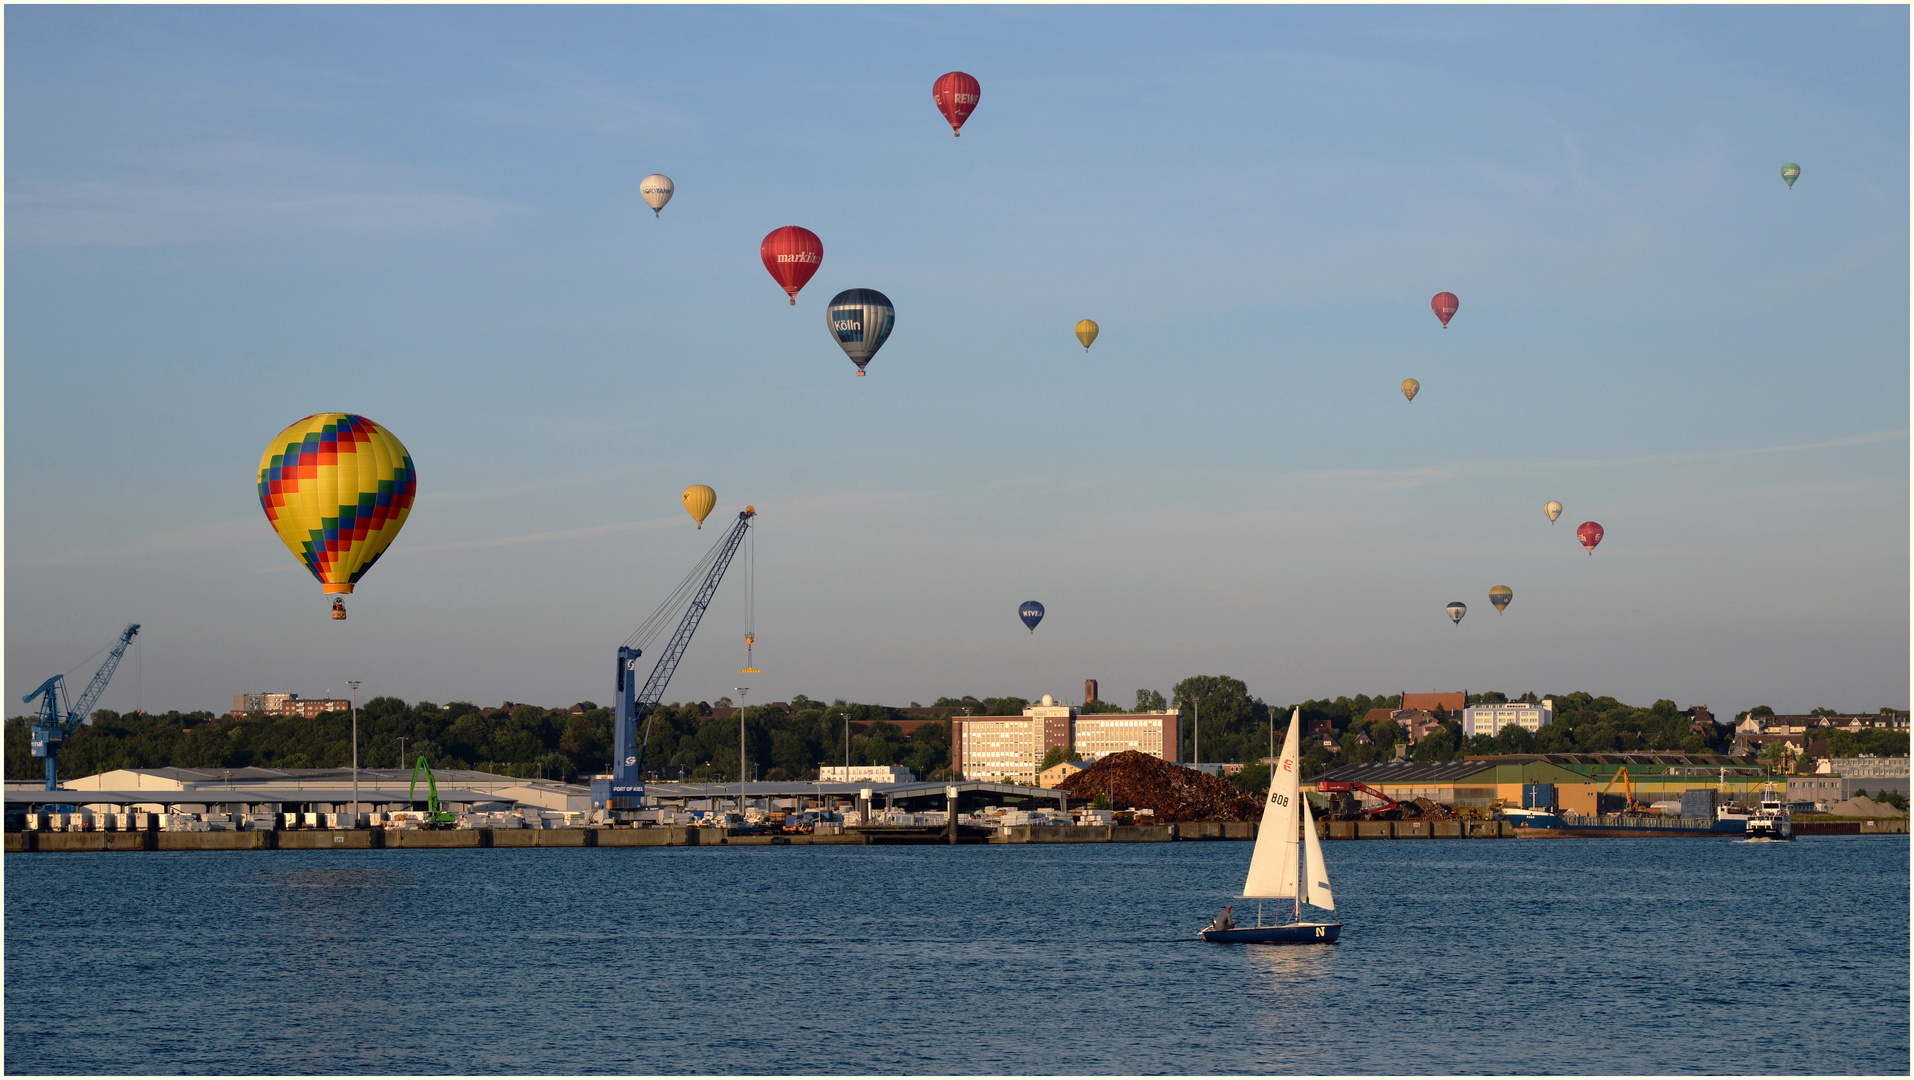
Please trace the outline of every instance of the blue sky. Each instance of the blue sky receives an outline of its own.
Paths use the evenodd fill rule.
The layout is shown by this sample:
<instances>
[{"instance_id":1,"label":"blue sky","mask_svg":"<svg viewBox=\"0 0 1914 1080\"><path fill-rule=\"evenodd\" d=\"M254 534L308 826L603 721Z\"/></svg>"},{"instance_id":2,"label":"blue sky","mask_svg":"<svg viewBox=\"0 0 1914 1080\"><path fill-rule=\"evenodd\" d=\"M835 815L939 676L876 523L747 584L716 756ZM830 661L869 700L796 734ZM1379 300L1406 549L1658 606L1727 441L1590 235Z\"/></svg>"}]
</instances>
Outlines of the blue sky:
<instances>
[{"instance_id":1,"label":"blue sky","mask_svg":"<svg viewBox=\"0 0 1914 1080\"><path fill-rule=\"evenodd\" d=\"M961 693L1073 694L1090 677L1115 701L1196 673L1237 675L1268 701L1405 689L1576 690L1735 709L1909 705L1909 28L1906 8L8 8L6 18L6 665L16 697L142 621L141 656L107 691L107 708L224 708L238 690L344 691L475 702L609 700L613 650L712 542L678 508L685 484L713 485L720 519L758 505L756 701L806 694L901 704ZM406 441L422 491L406 530L336 622L258 510L252 474L268 438L301 415L336 409L367 414ZM725 586L667 697L714 699L740 683L745 596L735 575ZM882 289L898 307L897 330L862 380L825 333L823 304L849 286ZM759 238L786 223L818 232L826 257L794 309L758 263ZM929 101L933 79L956 68L980 79L983 100L957 140ZM636 195L649 172L671 175L678 195L656 220ZM1446 332L1427 308L1440 289L1462 298ZM1572 537L1590 518L1608 530L1593 558ZM1050 609L1035 636L1015 616L1033 597ZM1070 332L1086 316L1103 327L1087 357ZM1486 603L1496 583L1516 591L1506 615Z\"/></svg>"}]
</instances>

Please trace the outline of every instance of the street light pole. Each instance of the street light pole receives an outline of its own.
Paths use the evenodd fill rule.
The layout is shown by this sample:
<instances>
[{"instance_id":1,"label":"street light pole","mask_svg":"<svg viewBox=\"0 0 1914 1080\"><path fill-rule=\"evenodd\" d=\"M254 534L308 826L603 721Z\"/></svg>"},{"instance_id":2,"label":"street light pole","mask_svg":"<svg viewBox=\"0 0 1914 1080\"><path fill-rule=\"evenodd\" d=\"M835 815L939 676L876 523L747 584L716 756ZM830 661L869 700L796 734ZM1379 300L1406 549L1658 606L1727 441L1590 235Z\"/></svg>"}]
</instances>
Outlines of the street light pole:
<instances>
[{"instance_id":1,"label":"street light pole","mask_svg":"<svg viewBox=\"0 0 1914 1080\"><path fill-rule=\"evenodd\" d=\"M352 739L353 827L357 828L359 807L358 766L358 755L356 717L356 693L361 684L360 680L349 680L348 684L353 694L351 705L352 721Z\"/></svg>"},{"instance_id":2,"label":"street light pole","mask_svg":"<svg viewBox=\"0 0 1914 1080\"><path fill-rule=\"evenodd\" d=\"M744 687L733 687L739 695L740 755L740 797L738 809L741 820L745 811L747 773L745 767L746 744L745 711L744 701L750 688Z\"/></svg>"}]
</instances>

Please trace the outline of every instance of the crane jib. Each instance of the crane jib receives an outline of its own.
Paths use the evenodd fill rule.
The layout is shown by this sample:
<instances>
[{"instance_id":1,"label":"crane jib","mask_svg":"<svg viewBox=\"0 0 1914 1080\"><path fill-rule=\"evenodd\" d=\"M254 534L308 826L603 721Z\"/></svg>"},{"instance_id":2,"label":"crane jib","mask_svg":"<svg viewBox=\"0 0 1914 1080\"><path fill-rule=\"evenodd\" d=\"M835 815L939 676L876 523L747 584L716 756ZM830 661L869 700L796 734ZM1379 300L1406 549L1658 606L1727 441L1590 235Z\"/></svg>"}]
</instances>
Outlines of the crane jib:
<instances>
[{"instance_id":1,"label":"crane jib","mask_svg":"<svg viewBox=\"0 0 1914 1080\"><path fill-rule=\"evenodd\" d=\"M635 686L636 679L626 675L643 652L629 644L619 646L613 767L609 781L594 781L594 803L613 808L637 808L643 797L643 757L651 735L651 721L669 683L756 513L748 507L721 541L699 563L710 565L641 690ZM644 737L639 739L638 722L645 721Z\"/></svg>"},{"instance_id":2,"label":"crane jib","mask_svg":"<svg viewBox=\"0 0 1914 1080\"><path fill-rule=\"evenodd\" d=\"M57 789L57 756L59 747L86 720L141 626L135 622L126 627L86 689L70 708L64 707L59 700L65 689L64 675L54 676L22 701L41 697L39 715L31 728L31 755L46 759L45 790Z\"/></svg>"}]
</instances>

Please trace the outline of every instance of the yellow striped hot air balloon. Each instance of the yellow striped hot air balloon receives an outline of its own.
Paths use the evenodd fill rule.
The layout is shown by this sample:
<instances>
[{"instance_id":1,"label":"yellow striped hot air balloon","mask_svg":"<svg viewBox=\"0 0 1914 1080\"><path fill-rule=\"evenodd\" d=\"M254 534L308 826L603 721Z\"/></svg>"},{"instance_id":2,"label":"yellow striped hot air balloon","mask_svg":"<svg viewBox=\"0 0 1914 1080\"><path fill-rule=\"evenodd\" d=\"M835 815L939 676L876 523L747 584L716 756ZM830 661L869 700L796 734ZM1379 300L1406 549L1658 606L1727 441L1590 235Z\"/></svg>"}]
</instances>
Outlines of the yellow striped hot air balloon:
<instances>
[{"instance_id":1,"label":"yellow striped hot air balloon","mask_svg":"<svg viewBox=\"0 0 1914 1080\"><path fill-rule=\"evenodd\" d=\"M698 524L698 528L702 529L702 523L714 508L716 498L714 489L704 484L695 484L686 488L682 494L682 500L686 510Z\"/></svg>"},{"instance_id":2,"label":"yellow striped hot air balloon","mask_svg":"<svg viewBox=\"0 0 1914 1080\"><path fill-rule=\"evenodd\" d=\"M1087 352L1099 333L1099 327L1097 323L1088 319L1078 321L1074 329L1075 335L1082 344Z\"/></svg>"},{"instance_id":3,"label":"yellow striped hot air balloon","mask_svg":"<svg viewBox=\"0 0 1914 1080\"><path fill-rule=\"evenodd\" d=\"M1499 585L1489 589L1489 597L1499 614L1506 608L1512 599L1513 591L1509 586Z\"/></svg>"},{"instance_id":4,"label":"yellow striped hot air balloon","mask_svg":"<svg viewBox=\"0 0 1914 1080\"><path fill-rule=\"evenodd\" d=\"M257 478L261 506L283 543L320 583L325 594L348 594L397 536L407 518L416 496L416 475L412 460L400 440L364 416L330 411L306 417L277 434L261 456Z\"/></svg>"}]
</instances>

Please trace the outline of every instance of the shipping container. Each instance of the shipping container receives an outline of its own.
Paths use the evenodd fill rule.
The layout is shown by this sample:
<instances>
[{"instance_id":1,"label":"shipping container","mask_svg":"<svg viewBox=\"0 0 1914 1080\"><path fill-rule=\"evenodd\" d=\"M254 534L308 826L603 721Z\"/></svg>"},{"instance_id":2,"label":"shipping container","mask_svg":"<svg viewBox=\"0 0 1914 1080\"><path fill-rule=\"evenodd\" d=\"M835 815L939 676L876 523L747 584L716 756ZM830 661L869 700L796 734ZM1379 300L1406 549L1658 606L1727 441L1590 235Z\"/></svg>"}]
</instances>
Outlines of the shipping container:
<instances>
[{"instance_id":1,"label":"shipping container","mask_svg":"<svg viewBox=\"0 0 1914 1080\"><path fill-rule=\"evenodd\" d=\"M1683 792L1680 797L1680 813L1683 818L1696 818L1712 820L1716 817L1717 790L1711 789L1690 789Z\"/></svg>"}]
</instances>

